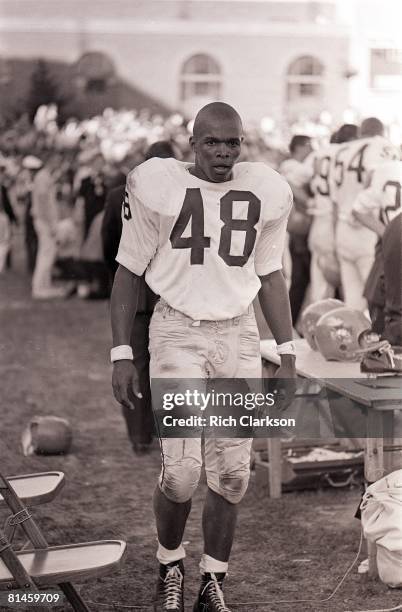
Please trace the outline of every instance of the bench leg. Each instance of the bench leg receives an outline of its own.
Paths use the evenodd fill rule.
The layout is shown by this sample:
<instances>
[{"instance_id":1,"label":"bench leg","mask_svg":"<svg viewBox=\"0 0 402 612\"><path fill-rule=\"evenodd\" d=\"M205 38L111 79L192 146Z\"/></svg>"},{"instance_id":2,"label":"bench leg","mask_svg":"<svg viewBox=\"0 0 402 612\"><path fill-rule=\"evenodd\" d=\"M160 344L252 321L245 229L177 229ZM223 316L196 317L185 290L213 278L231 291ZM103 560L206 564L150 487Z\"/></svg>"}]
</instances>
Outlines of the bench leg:
<instances>
[{"instance_id":1,"label":"bench leg","mask_svg":"<svg viewBox=\"0 0 402 612\"><path fill-rule=\"evenodd\" d=\"M282 463L281 440L280 438L267 438L268 452L268 456L269 468L268 472L269 484L269 498L280 498L282 491Z\"/></svg>"},{"instance_id":2,"label":"bench leg","mask_svg":"<svg viewBox=\"0 0 402 612\"><path fill-rule=\"evenodd\" d=\"M62 591L71 605L75 612L91 612L90 610L75 588L71 583L60 583L59 586Z\"/></svg>"}]
</instances>

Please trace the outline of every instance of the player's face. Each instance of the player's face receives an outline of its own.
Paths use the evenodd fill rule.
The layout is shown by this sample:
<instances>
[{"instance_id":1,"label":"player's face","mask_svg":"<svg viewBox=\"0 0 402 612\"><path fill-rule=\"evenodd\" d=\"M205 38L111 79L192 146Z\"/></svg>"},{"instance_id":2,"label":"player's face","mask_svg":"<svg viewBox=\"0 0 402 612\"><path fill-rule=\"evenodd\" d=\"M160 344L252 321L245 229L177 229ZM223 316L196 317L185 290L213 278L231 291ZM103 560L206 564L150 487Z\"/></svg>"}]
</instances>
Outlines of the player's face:
<instances>
[{"instance_id":1,"label":"player's face","mask_svg":"<svg viewBox=\"0 0 402 612\"><path fill-rule=\"evenodd\" d=\"M307 157L313 150L313 148L310 141L309 140L301 149L302 162L303 160L307 158Z\"/></svg>"},{"instance_id":2,"label":"player's face","mask_svg":"<svg viewBox=\"0 0 402 612\"><path fill-rule=\"evenodd\" d=\"M193 136L190 141L195 154L194 176L212 182L223 182L231 179L232 169L241 152L242 132L241 125L234 119L227 119L219 122L215 119L211 119L201 127L196 136Z\"/></svg>"}]
</instances>

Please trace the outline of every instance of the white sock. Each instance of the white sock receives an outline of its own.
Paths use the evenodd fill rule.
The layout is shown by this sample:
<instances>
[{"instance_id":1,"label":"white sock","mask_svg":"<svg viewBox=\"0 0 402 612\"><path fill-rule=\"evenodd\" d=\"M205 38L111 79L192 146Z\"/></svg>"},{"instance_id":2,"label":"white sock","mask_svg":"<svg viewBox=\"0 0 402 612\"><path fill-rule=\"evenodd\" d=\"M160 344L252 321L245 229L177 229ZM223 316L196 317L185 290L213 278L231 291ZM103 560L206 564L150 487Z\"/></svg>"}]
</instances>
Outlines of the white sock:
<instances>
[{"instance_id":1,"label":"white sock","mask_svg":"<svg viewBox=\"0 0 402 612\"><path fill-rule=\"evenodd\" d=\"M228 569L228 562L223 562L216 559L208 555L203 554L199 565L201 574L208 573L227 573Z\"/></svg>"},{"instance_id":2,"label":"white sock","mask_svg":"<svg viewBox=\"0 0 402 612\"><path fill-rule=\"evenodd\" d=\"M186 555L185 550L182 544L176 549L168 549L166 548L158 542L158 548L156 556L160 563L166 565L185 558Z\"/></svg>"}]
</instances>

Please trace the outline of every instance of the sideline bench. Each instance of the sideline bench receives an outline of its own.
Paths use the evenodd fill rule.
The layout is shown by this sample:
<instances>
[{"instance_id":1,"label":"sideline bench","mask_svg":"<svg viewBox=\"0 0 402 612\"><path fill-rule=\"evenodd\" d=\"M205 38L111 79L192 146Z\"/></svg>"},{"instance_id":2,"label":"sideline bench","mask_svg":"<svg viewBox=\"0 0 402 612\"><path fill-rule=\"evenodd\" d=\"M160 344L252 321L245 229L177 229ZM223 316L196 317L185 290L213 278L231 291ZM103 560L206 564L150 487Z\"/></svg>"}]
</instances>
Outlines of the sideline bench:
<instances>
[{"instance_id":1,"label":"sideline bench","mask_svg":"<svg viewBox=\"0 0 402 612\"><path fill-rule=\"evenodd\" d=\"M367 416L364 455L364 469L366 482L371 483L394 470L402 467L402 439L395 437L395 411L402 411L402 377L388 376L371 379L360 372L360 364L347 362L329 362L319 353L311 349L305 340L299 339L294 341L296 346L296 366L298 377L313 379L365 410ZM268 442L269 471L268 475L271 497L281 497L281 439L272 437ZM261 356L268 364L269 374L273 373L275 367L281 362L275 350L276 343L272 340L261 340ZM376 576L375 548L369 544L369 571L371 575Z\"/></svg>"}]
</instances>

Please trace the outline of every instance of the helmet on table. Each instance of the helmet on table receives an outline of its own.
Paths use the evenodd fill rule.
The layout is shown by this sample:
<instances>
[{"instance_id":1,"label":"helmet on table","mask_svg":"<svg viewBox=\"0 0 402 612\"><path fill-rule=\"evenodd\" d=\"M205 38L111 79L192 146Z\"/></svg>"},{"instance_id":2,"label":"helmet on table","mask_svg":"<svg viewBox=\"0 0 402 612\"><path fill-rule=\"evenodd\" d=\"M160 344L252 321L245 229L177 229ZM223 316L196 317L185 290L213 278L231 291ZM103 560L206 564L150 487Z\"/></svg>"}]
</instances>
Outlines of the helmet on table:
<instances>
[{"instance_id":1,"label":"helmet on table","mask_svg":"<svg viewBox=\"0 0 402 612\"><path fill-rule=\"evenodd\" d=\"M344 306L332 310L324 315L318 320L315 331L315 340L319 351L324 356L326 360L345 361L355 362L360 360L363 353L373 349L368 348L378 343L378 335L371 332L371 322L361 311Z\"/></svg>"},{"instance_id":2,"label":"helmet on table","mask_svg":"<svg viewBox=\"0 0 402 612\"><path fill-rule=\"evenodd\" d=\"M305 338L312 349L317 351L318 349L315 339L315 331L318 321L322 315L336 308L344 306L343 302L339 300L331 298L322 300L312 303L303 311L301 319L301 325L303 337Z\"/></svg>"}]
</instances>

